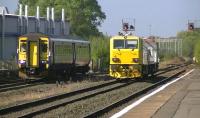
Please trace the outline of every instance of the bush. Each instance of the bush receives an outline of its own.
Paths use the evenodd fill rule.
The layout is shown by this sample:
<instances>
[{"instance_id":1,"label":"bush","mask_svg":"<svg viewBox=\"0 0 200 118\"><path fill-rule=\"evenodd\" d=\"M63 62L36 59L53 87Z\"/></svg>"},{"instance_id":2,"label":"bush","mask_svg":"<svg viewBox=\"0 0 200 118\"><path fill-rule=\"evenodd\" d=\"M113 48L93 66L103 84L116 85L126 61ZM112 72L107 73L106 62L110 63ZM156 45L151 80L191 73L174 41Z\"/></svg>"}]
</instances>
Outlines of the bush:
<instances>
[{"instance_id":1,"label":"bush","mask_svg":"<svg viewBox=\"0 0 200 118\"><path fill-rule=\"evenodd\" d=\"M98 69L104 70L108 69L109 65L109 37L90 37L89 39L91 43L91 51L93 63L95 67L96 68L100 68ZM101 67L96 67L99 65Z\"/></svg>"},{"instance_id":2,"label":"bush","mask_svg":"<svg viewBox=\"0 0 200 118\"><path fill-rule=\"evenodd\" d=\"M195 48L194 52L194 56L197 63L200 64L200 36L199 38L196 44L195 43L195 47L194 50Z\"/></svg>"},{"instance_id":3,"label":"bush","mask_svg":"<svg viewBox=\"0 0 200 118\"><path fill-rule=\"evenodd\" d=\"M192 58L194 57L194 53L196 49L195 50L195 45L196 45L200 38L200 31L193 31L187 32L189 31L186 31L178 33L178 38L184 39L183 40L183 56L186 57Z\"/></svg>"}]
</instances>

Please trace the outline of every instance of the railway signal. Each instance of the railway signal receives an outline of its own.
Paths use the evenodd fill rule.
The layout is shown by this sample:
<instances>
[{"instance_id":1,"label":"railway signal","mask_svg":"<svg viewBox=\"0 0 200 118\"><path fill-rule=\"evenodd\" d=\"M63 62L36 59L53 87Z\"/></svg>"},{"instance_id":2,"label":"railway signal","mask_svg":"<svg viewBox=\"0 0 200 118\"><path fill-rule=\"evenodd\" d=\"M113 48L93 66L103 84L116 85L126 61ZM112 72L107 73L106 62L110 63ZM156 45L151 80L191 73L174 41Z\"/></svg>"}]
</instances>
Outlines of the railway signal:
<instances>
[{"instance_id":1,"label":"railway signal","mask_svg":"<svg viewBox=\"0 0 200 118\"><path fill-rule=\"evenodd\" d=\"M188 29L189 31L193 31L194 29L194 23L188 23Z\"/></svg>"}]
</instances>

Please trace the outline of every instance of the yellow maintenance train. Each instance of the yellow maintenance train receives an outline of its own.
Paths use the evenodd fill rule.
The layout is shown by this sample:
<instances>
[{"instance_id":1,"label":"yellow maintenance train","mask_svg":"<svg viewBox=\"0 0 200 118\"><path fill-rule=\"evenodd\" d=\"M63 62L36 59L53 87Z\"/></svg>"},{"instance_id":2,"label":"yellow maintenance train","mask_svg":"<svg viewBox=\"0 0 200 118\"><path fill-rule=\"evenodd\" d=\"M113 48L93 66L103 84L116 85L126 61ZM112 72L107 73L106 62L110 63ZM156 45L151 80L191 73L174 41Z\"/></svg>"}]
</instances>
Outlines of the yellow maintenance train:
<instances>
[{"instance_id":1,"label":"yellow maintenance train","mask_svg":"<svg viewBox=\"0 0 200 118\"><path fill-rule=\"evenodd\" d=\"M118 79L129 78L135 78L146 77L150 74L154 74L157 71L159 62L158 61L158 46L154 39L143 39L139 37L131 35L117 35L119 36L115 36L110 39L110 63L109 74L110 76Z\"/></svg>"},{"instance_id":2,"label":"yellow maintenance train","mask_svg":"<svg viewBox=\"0 0 200 118\"><path fill-rule=\"evenodd\" d=\"M18 40L18 59L19 75L21 78L32 77L43 77L47 76L52 77L63 76L68 77L77 72L85 73L90 70L89 69L89 64L91 57L90 42L78 38L66 36L64 37L54 37L39 33L31 33L20 36Z\"/></svg>"}]
</instances>

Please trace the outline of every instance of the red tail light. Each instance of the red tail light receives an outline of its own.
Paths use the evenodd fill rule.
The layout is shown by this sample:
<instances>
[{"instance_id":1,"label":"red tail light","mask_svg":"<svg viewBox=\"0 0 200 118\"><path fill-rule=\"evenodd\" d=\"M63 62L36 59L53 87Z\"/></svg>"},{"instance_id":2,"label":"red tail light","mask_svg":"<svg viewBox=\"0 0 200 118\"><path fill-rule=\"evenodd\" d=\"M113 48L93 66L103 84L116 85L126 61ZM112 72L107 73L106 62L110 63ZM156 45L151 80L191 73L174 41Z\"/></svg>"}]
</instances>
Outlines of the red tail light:
<instances>
[{"instance_id":1,"label":"red tail light","mask_svg":"<svg viewBox=\"0 0 200 118\"><path fill-rule=\"evenodd\" d=\"M138 63L139 61L139 59L137 58L133 58L133 62Z\"/></svg>"},{"instance_id":2,"label":"red tail light","mask_svg":"<svg viewBox=\"0 0 200 118\"><path fill-rule=\"evenodd\" d=\"M112 58L112 61L118 63L120 62L120 59L118 58Z\"/></svg>"}]
</instances>

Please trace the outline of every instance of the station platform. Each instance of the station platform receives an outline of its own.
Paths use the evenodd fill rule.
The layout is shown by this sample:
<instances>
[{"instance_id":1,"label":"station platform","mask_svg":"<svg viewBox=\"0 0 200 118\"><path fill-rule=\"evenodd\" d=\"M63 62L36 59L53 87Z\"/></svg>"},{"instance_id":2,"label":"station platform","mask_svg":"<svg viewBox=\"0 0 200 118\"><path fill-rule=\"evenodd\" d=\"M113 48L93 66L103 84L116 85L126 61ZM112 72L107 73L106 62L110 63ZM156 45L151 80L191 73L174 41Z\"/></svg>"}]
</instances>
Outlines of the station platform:
<instances>
[{"instance_id":1,"label":"station platform","mask_svg":"<svg viewBox=\"0 0 200 118\"><path fill-rule=\"evenodd\" d=\"M177 81L171 84L164 89L153 95L142 102L133 108L122 115L121 114L120 118L200 118L200 69L197 68L192 70L182 77Z\"/></svg>"}]
</instances>

